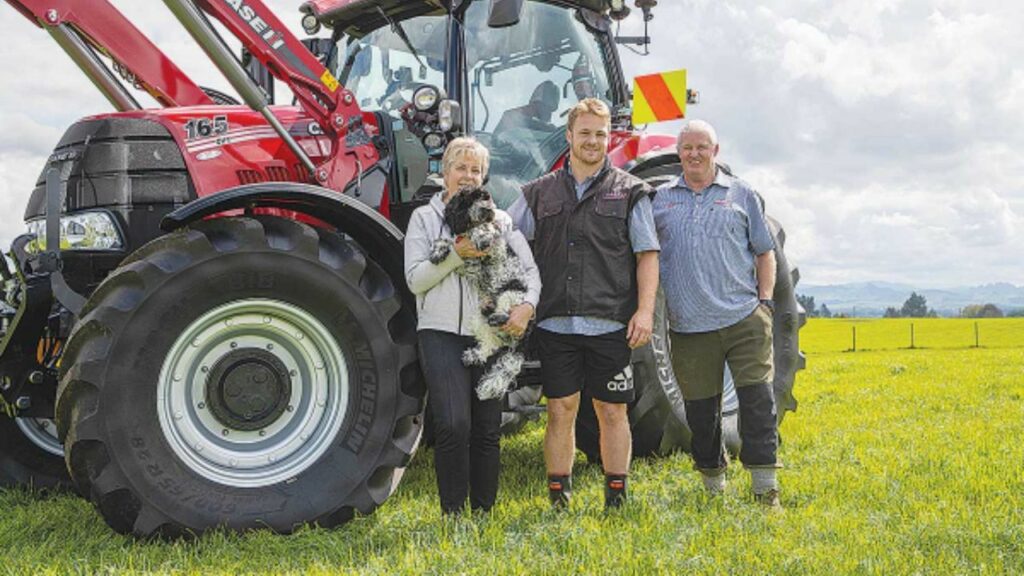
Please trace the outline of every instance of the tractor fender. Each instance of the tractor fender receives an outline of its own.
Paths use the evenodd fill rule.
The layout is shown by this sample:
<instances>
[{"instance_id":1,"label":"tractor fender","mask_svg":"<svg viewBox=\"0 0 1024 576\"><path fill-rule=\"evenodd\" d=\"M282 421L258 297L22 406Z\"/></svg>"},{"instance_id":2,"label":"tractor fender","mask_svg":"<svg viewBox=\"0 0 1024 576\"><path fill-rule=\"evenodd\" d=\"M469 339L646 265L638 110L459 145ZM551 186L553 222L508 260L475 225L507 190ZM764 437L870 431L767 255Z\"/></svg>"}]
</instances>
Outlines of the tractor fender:
<instances>
[{"instance_id":1,"label":"tractor fender","mask_svg":"<svg viewBox=\"0 0 1024 576\"><path fill-rule=\"evenodd\" d=\"M170 232L213 215L231 210L261 208L277 208L301 213L325 222L355 240L391 277L395 285L403 287L406 298L412 298L405 288L403 263L404 257L403 247L404 235L400 229L378 212L354 196L355 182L347 188L344 194L311 184L288 182L273 182L247 185L231 188L193 201L166 215L161 222L161 229ZM383 186L386 168L376 171L379 164L364 174L361 183L364 189L371 186ZM378 171L382 175L378 182L375 177Z\"/></svg>"},{"instance_id":2,"label":"tractor fender","mask_svg":"<svg viewBox=\"0 0 1024 576\"><path fill-rule=\"evenodd\" d=\"M658 148L650 151L631 160L621 167L622 169L632 174L646 173L654 170L660 167L671 165L673 166L673 170L678 176L679 157L674 148Z\"/></svg>"}]
</instances>

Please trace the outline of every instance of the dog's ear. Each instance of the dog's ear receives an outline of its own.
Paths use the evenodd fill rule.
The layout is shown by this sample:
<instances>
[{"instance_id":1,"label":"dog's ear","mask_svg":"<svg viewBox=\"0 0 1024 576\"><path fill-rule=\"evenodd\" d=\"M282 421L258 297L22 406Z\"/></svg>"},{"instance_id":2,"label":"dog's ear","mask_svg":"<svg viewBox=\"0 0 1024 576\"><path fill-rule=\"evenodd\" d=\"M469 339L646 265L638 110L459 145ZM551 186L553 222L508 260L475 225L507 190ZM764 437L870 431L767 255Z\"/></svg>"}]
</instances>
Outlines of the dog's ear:
<instances>
[{"instance_id":1,"label":"dog's ear","mask_svg":"<svg viewBox=\"0 0 1024 576\"><path fill-rule=\"evenodd\" d=\"M469 192L473 203L491 200L491 196L487 190L483 188L474 188Z\"/></svg>"},{"instance_id":2,"label":"dog's ear","mask_svg":"<svg viewBox=\"0 0 1024 576\"><path fill-rule=\"evenodd\" d=\"M470 225L470 221L468 209L471 202L468 195L464 189L454 195L448 202L445 209L445 222L453 235L464 234Z\"/></svg>"}]
</instances>

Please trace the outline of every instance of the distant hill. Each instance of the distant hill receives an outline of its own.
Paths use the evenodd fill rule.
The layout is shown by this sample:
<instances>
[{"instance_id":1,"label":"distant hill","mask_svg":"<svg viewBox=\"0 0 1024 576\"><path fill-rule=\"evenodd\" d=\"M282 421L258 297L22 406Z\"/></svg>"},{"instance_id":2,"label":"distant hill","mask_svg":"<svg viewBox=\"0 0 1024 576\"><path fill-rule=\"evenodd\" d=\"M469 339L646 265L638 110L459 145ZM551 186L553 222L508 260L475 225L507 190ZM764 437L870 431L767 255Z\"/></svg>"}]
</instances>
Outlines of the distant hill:
<instances>
[{"instance_id":1,"label":"distant hill","mask_svg":"<svg viewBox=\"0 0 1024 576\"><path fill-rule=\"evenodd\" d=\"M887 307L900 307L913 291L926 297L929 307L935 309L940 315L947 316L957 315L962 308L971 304L993 303L1005 312L1015 309L1024 309L1024 287L1006 283L997 283L978 286L941 289L920 288L907 284L880 282L863 282L834 285L799 285L797 293L814 297L816 305L826 304L833 313L843 313L856 316L881 316Z\"/></svg>"}]
</instances>

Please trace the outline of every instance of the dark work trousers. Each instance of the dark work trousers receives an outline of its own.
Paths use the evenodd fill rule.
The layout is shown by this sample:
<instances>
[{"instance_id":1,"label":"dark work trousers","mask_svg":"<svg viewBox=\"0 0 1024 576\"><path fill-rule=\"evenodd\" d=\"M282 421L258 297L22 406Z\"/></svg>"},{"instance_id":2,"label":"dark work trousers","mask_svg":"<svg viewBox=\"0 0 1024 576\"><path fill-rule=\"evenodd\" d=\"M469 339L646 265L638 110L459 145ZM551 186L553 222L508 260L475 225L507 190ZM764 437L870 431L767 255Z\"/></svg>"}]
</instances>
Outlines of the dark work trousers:
<instances>
[{"instance_id":1,"label":"dark work trousers","mask_svg":"<svg viewBox=\"0 0 1024 576\"><path fill-rule=\"evenodd\" d=\"M704 333L670 333L672 364L683 394L687 423L692 433L691 448L696 467L706 473L715 474L725 468L726 462L721 435L721 403L723 388L724 369L727 362L733 376L739 403L739 423L741 442L740 460L748 468L777 468L776 456L778 444L776 409L772 385L773 379L772 316L764 307L758 306L750 315L734 325Z\"/></svg>"},{"instance_id":2,"label":"dark work trousers","mask_svg":"<svg viewBox=\"0 0 1024 576\"><path fill-rule=\"evenodd\" d=\"M476 396L475 387L483 371L480 367L468 368L463 365L462 352L474 344L472 337L434 330L418 331L421 364L427 384L435 434L435 468L442 511L446 513L459 513L463 508L468 494L472 508L487 511L493 506L497 494L500 457L500 430L502 407L501 398L482 401Z\"/></svg>"}]
</instances>

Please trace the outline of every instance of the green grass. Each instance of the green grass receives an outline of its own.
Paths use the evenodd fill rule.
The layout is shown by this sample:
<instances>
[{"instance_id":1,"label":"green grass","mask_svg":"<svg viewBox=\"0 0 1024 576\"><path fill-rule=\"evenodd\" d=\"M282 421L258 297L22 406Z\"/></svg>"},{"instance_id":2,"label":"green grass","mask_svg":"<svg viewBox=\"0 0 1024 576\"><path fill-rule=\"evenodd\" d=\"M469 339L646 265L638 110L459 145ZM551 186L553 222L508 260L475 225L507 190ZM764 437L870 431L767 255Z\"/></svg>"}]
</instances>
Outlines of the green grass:
<instances>
[{"instance_id":1,"label":"green grass","mask_svg":"<svg viewBox=\"0 0 1024 576\"><path fill-rule=\"evenodd\" d=\"M439 516L430 450L418 453L397 494L375 513L334 530L304 529L292 536L214 533L192 542L138 542L112 533L87 503L69 495L48 496L21 490L0 491L0 548L3 573L29 574L160 573L370 574L515 573L574 574L1024 574L1024 349L911 350L846 353L812 353L798 384L799 409L783 422L783 516L767 516L748 498L749 479L738 466L730 469L730 488L723 500L706 500L686 454L636 462L631 479L630 508L608 516L602 513L599 469L578 462L574 508L564 515L549 511L544 490L540 422L504 442L502 484L498 506L489 517L444 521ZM826 323L813 322L805 346L814 351Z\"/></svg>"},{"instance_id":2,"label":"green grass","mask_svg":"<svg viewBox=\"0 0 1024 576\"><path fill-rule=\"evenodd\" d=\"M977 324L977 343L983 348L1007 348L1024 347L1024 318L984 319L824 319L812 318L801 332L801 349L808 353L849 351L853 344L853 329L856 329L856 351L871 350L895 350L911 348L911 324L914 332L914 347L934 349L968 348L975 346L975 328Z\"/></svg>"}]
</instances>

